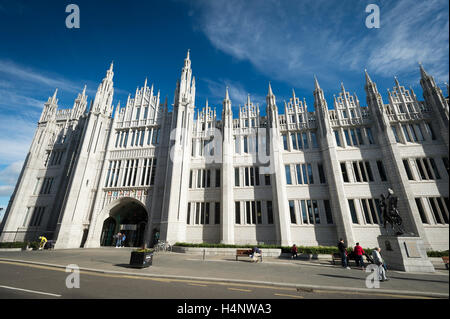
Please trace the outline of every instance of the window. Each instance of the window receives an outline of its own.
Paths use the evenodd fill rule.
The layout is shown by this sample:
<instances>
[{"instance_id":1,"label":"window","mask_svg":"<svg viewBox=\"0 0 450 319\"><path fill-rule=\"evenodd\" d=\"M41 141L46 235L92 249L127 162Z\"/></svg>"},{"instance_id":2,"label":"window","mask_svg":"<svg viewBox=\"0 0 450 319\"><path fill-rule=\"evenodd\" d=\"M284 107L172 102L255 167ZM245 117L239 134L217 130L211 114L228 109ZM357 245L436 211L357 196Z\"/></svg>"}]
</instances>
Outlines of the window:
<instances>
[{"instance_id":1,"label":"window","mask_svg":"<svg viewBox=\"0 0 450 319\"><path fill-rule=\"evenodd\" d=\"M257 201L256 204L256 214L257 222L258 224L262 224L262 214L261 205L261 201Z\"/></svg>"},{"instance_id":2,"label":"window","mask_svg":"<svg viewBox=\"0 0 450 319\"><path fill-rule=\"evenodd\" d=\"M244 136L244 153L248 153L248 137L246 136Z\"/></svg>"},{"instance_id":3,"label":"window","mask_svg":"<svg viewBox=\"0 0 450 319\"><path fill-rule=\"evenodd\" d=\"M295 133L291 133L291 137L293 148L294 150L298 150L297 139L296 140L296 135Z\"/></svg>"},{"instance_id":4,"label":"window","mask_svg":"<svg viewBox=\"0 0 450 319\"><path fill-rule=\"evenodd\" d=\"M193 172L191 169L189 179L189 188L192 188L193 178Z\"/></svg>"},{"instance_id":5,"label":"window","mask_svg":"<svg viewBox=\"0 0 450 319\"><path fill-rule=\"evenodd\" d=\"M357 146L358 144L356 134L354 129L350 129L351 141L352 139L353 146Z\"/></svg>"},{"instance_id":6,"label":"window","mask_svg":"<svg viewBox=\"0 0 450 319\"><path fill-rule=\"evenodd\" d=\"M283 141L284 150L288 150L288 146L287 135L285 134L282 135Z\"/></svg>"},{"instance_id":7,"label":"window","mask_svg":"<svg viewBox=\"0 0 450 319\"><path fill-rule=\"evenodd\" d=\"M436 223L441 224L443 224L443 221L441 217L440 210L439 212L438 207L436 204L436 198L430 197L428 200L430 204L433 215L434 218Z\"/></svg>"},{"instance_id":8,"label":"window","mask_svg":"<svg viewBox=\"0 0 450 319\"><path fill-rule=\"evenodd\" d=\"M220 169L216 169L215 178L215 187L220 187L221 183L220 176L221 178L221 171Z\"/></svg>"},{"instance_id":9,"label":"window","mask_svg":"<svg viewBox=\"0 0 450 319\"><path fill-rule=\"evenodd\" d=\"M406 125L402 125L402 128L407 142L411 142L412 141L408 129Z\"/></svg>"},{"instance_id":10,"label":"window","mask_svg":"<svg viewBox=\"0 0 450 319\"><path fill-rule=\"evenodd\" d=\"M427 221L425 212L420 198L415 198L415 200L418 210L422 223L428 223Z\"/></svg>"},{"instance_id":11,"label":"window","mask_svg":"<svg viewBox=\"0 0 450 319\"><path fill-rule=\"evenodd\" d=\"M335 130L334 133L336 141L336 145L340 147L341 147L341 144L339 132Z\"/></svg>"},{"instance_id":12,"label":"window","mask_svg":"<svg viewBox=\"0 0 450 319\"><path fill-rule=\"evenodd\" d=\"M352 220L353 223L358 224L358 220L357 218L355 206L354 201L353 199L349 199L348 202L350 210L350 212Z\"/></svg>"},{"instance_id":13,"label":"window","mask_svg":"<svg viewBox=\"0 0 450 319\"><path fill-rule=\"evenodd\" d=\"M210 203L203 203L205 207L204 222L205 225L209 224L210 208Z\"/></svg>"},{"instance_id":14,"label":"window","mask_svg":"<svg viewBox=\"0 0 450 319\"><path fill-rule=\"evenodd\" d=\"M361 182L362 180L361 181L361 176L360 176L357 164L357 162L352 162L354 174L355 179L357 182Z\"/></svg>"},{"instance_id":15,"label":"window","mask_svg":"<svg viewBox=\"0 0 450 319\"><path fill-rule=\"evenodd\" d=\"M196 203L196 208L195 223L196 224L198 225L200 221L200 203Z\"/></svg>"},{"instance_id":16,"label":"window","mask_svg":"<svg viewBox=\"0 0 450 319\"><path fill-rule=\"evenodd\" d=\"M397 143L400 143L400 141L396 127L392 126L391 126L395 139Z\"/></svg>"},{"instance_id":17,"label":"window","mask_svg":"<svg viewBox=\"0 0 450 319\"><path fill-rule=\"evenodd\" d=\"M270 174L265 174L264 177L264 185L265 185L269 186L270 184Z\"/></svg>"},{"instance_id":18,"label":"window","mask_svg":"<svg viewBox=\"0 0 450 319\"><path fill-rule=\"evenodd\" d=\"M220 202L215 202L215 208L214 223L216 224L220 224Z\"/></svg>"},{"instance_id":19,"label":"window","mask_svg":"<svg viewBox=\"0 0 450 319\"><path fill-rule=\"evenodd\" d=\"M290 165L285 165L285 169L286 181L287 185L292 185L292 182L290 169Z\"/></svg>"},{"instance_id":20,"label":"window","mask_svg":"<svg viewBox=\"0 0 450 319\"><path fill-rule=\"evenodd\" d=\"M365 162L363 163L365 163L365 167L367 172L369 181L374 181L373 175L372 172L370 165L371 164L367 161Z\"/></svg>"},{"instance_id":21,"label":"window","mask_svg":"<svg viewBox=\"0 0 450 319\"><path fill-rule=\"evenodd\" d=\"M295 204L294 201L290 200L289 202L290 218L292 224L296 224L295 208L294 205Z\"/></svg>"},{"instance_id":22,"label":"window","mask_svg":"<svg viewBox=\"0 0 450 319\"><path fill-rule=\"evenodd\" d=\"M238 154L240 153L239 137L234 136L236 137L234 137L235 147L235 153Z\"/></svg>"},{"instance_id":23,"label":"window","mask_svg":"<svg viewBox=\"0 0 450 319\"><path fill-rule=\"evenodd\" d=\"M332 212L331 211L330 201L328 200L324 200L325 213L327 221L327 224L333 224Z\"/></svg>"},{"instance_id":24,"label":"window","mask_svg":"<svg viewBox=\"0 0 450 319\"><path fill-rule=\"evenodd\" d=\"M42 219L45 212L46 207L35 207L34 210L34 212L29 226L40 226L41 224Z\"/></svg>"},{"instance_id":25,"label":"window","mask_svg":"<svg viewBox=\"0 0 450 319\"><path fill-rule=\"evenodd\" d=\"M382 161L377 161L377 166L381 181L387 181L387 176Z\"/></svg>"},{"instance_id":26,"label":"window","mask_svg":"<svg viewBox=\"0 0 450 319\"><path fill-rule=\"evenodd\" d=\"M326 179L325 177L323 165L320 162L318 165L319 177L319 179L321 184L326 184Z\"/></svg>"},{"instance_id":27,"label":"window","mask_svg":"<svg viewBox=\"0 0 450 319\"><path fill-rule=\"evenodd\" d=\"M449 172L450 167L449 164L450 166L449 162L449 158L447 157L442 157L442 159L443 163L448 175L450 175Z\"/></svg>"},{"instance_id":28,"label":"window","mask_svg":"<svg viewBox=\"0 0 450 319\"><path fill-rule=\"evenodd\" d=\"M403 159L403 163L409 180L414 180L414 179L411 172L409 164L409 162L406 158L404 161Z\"/></svg>"},{"instance_id":29,"label":"window","mask_svg":"<svg viewBox=\"0 0 450 319\"><path fill-rule=\"evenodd\" d=\"M429 135L432 139L432 140L436 140L436 137L434 132L430 123L424 123L426 130Z\"/></svg>"},{"instance_id":30,"label":"window","mask_svg":"<svg viewBox=\"0 0 450 319\"><path fill-rule=\"evenodd\" d=\"M190 222L190 216L191 208L191 204L189 201L188 205L187 214L187 218L186 222L189 226Z\"/></svg>"},{"instance_id":31,"label":"window","mask_svg":"<svg viewBox=\"0 0 450 319\"><path fill-rule=\"evenodd\" d=\"M429 161L433 170L434 174L436 179L440 179L440 175L435 162L433 158L429 158Z\"/></svg>"},{"instance_id":32,"label":"window","mask_svg":"<svg viewBox=\"0 0 450 319\"><path fill-rule=\"evenodd\" d=\"M240 186L239 175L240 175L239 172L239 168L235 168L235 186L238 187Z\"/></svg>"},{"instance_id":33,"label":"window","mask_svg":"<svg viewBox=\"0 0 450 319\"><path fill-rule=\"evenodd\" d=\"M240 211L240 202L235 202L235 223L237 224L241 224Z\"/></svg>"},{"instance_id":34,"label":"window","mask_svg":"<svg viewBox=\"0 0 450 319\"><path fill-rule=\"evenodd\" d=\"M341 170L344 182L349 182L348 175L346 167L346 164L345 163L341 163L340 166L341 166Z\"/></svg>"},{"instance_id":35,"label":"window","mask_svg":"<svg viewBox=\"0 0 450 319\"><path fill-rule=\"evenodd\" d=\"M314 182L312 168L311 164L307 164L308 172L308 176L309 182L310 184L314 184Z\"/></svg>"},{"instance_id":36,"label":"window","mask_svg":"<svg viewBox=\"0 0 450 319\"><path fill-rule=\"evenodd\" d=\"M304 149L308 149L309 148L308 144L308 140L307 135L306 133L302 133L303 141L303 147Z\"/></svg>"},{"instance_id":37,"label":"window","mask_svg":"<svg viewBox=\"0 0 450 319\"><path fill-rule=\"evenodd\" d=\"M364 141L362 137L361 129L360 128L356 128L357 137L358 139L359 145L364 145Z\"/></svg>"},{"instance_id":38,"label":"window","mask_svg":"<svg viewBox=\"0 0 450 319\"><path fill-rule=\"evenodd\" d=\"M272 201L267 201L267 210L268 224L273 224L273 212Z\"/></svg>"},{"instance_id":39,"label":"window","mask_svg":"<svg viewBox=\"0 0 450 319\"><path fill-rule=\"evenodd\" d=\"M306 207L306 201L304 200L302 200L300 201L302 213L302 218L303 224L308 224L308 213Z\"/></svg>"},{"instance_id":40,"label":"window","mask_svg":"<svg viewBox=\"0 0 450 319\"><path fill-rule=\"evenodd\" d=\"M350 136L348 130L344 130L344 134L346 141L347 146L352 146L351 139L350 141Z\"/></svg>"},{"instance_id":41,"label":"window","mask_svg":"<svg viewBox=\"0 0 450 319\"><path fill-rule=\"evenodd\" d=\"M320 224L320 218L319 213L318 204L317 200L312 200L314 215L315 224Z\"/></svg>"},{"instance_id":42,"label":"window","mask_svg":"<svg viewBox=\"0 0 450 319\"><path fill-rule=\"evenodd\" d=\"M310 135L311 133L311 137L313 148L318 148L318 144L316 134L315 132L311 132Z\"/></svg>"},{"instance_id":43,"label":"window","mask_svg":"<svg viewBox=\"0 0 450 319\"><path fill-rule=\"evenodd\" d=\"M420 124L415 124L414 126L414 130L416 135L418 139L418 141L424 141L425 139L423 135L422 128L421 130Z\"/></svg>"},{"instance_id":44,"label":"window","mask_svg":"<svg viewBox=\"0 0 450 319\"><path fill-rule=\"evenodd\" d=\"M366 129L366 134L368 138L369 144L375 144L375 142L372 132L371 128L366 128L365 131Z\"/></svg>"}]
</instances>

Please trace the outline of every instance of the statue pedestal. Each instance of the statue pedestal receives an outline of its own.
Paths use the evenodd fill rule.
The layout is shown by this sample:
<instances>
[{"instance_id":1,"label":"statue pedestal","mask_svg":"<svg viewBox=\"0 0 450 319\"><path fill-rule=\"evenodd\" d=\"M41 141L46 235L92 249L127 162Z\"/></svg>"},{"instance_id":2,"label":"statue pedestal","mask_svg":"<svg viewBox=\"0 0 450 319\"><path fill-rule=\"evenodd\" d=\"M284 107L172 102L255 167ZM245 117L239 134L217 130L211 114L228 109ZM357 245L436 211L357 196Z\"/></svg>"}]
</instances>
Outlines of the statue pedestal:
<instances>
[{"instance_id":1,"label":"statue pedestal","mask_svg":"<svg viewBox=\"0 0 450 319\"><path fill-rule=\"evenodd\" d=\"M420 237L394 236L380 235L378 238L379 247L381 248L381 255L387 265L388 269L393 269L408 272L423 272L428 273L435 272L434 267L427 256L423 241Z\"/></svg>"}]
</instances>

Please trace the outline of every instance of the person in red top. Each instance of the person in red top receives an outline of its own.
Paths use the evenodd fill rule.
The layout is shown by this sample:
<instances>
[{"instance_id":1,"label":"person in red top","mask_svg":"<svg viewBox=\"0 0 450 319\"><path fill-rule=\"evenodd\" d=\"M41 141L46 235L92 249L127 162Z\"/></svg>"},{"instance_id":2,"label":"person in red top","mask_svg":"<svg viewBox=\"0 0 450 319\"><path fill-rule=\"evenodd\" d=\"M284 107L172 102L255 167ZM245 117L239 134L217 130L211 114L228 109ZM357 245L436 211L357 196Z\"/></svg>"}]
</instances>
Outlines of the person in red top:
<instances>
[{"instance_id":1,"label":"person in red top","mask_svg":"<svg viewBox=\"0 0 450 319\"><path fill-rule=\"evenodd\" d=\"M363 270L365 266L363 259L363 256L365 253L361 246L360 247L359 243L356 243L356 245L354 248L355 260L357 264L357 266L361 266Z\"/></svg>"},{"instance_id":2,"label":"person in red top","mask_svg":"<svg viewBox=\"0 0 450 319\"><path fill-rule=\"evenodd\" d=\"M292 257L293 260L295 256L295 259L297 259L297 255L298 251L297 247L294 243L291 249Z\"/></svg>"}]
</instances>

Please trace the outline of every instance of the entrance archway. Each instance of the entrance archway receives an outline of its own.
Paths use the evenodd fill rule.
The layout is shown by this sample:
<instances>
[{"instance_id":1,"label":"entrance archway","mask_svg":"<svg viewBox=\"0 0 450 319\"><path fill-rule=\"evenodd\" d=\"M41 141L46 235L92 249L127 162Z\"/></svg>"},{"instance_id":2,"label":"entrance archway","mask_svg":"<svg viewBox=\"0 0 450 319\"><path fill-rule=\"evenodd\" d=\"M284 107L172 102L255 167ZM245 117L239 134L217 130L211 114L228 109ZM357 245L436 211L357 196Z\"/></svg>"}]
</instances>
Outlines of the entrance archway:
<instances>
[{"instance_id":1,"label":"entrance archway","mask_svg":"<svg viewBox=\"0 0 450 319\"><path fill-rule=\"evenodd\" d=\"M144 238L144 234L148 220L148 218L146 210L142 204L135 200L129 199L122 199L120 203L112 208L109 213L109 217L104 221L100 241L100 246L113 246L116 242L114 235L120 232L126 236L124 243L124 246L134 247L138 247L142 245Z\"/></svg>"}]
</instances>

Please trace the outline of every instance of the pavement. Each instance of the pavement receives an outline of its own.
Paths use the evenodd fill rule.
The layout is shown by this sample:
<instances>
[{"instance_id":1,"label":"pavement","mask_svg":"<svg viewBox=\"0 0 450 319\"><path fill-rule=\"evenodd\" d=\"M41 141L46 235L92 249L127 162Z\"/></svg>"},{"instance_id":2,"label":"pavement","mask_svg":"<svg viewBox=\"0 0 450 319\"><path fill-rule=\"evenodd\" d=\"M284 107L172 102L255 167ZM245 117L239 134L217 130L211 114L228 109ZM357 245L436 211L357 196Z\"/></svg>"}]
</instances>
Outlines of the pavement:
<instances>
[{"instance_id":1,"label":"pavement","mask_svg":"<svg viewBox=\"0 0 450 319\"><path fill-rule=\"evenodd\" d=\"M102 248L32 251L7 251L0 252L0 261L11 261L29 264L34 264L62 268L75 264L82 270L86 271L115 274L124 274L134 276L225 282L267 285L285 287L295 287L299 290L311 291L342 291L377 295L378 294L387 294L417 297L449 298L449 271L445 269L443 263L433 262L437 272L429 274L405 272L388 270L387 275L390 281L380 282L379 288L366 288L366 278L371 274L356 267L345 269L338 265L332 265L330 261L323 260L317 261L295 260L284 258L274 258L264 257L263 262L253 263L247 258L240 257L238 261L232 256L208 256L203 260L203 256L170 252L159 252L154 254L152 267L140 269L130 268L129 264L131 248L121 248L106 247Z\"/></svg>"}]
</instances>

